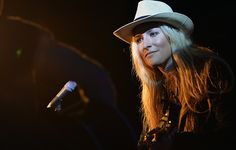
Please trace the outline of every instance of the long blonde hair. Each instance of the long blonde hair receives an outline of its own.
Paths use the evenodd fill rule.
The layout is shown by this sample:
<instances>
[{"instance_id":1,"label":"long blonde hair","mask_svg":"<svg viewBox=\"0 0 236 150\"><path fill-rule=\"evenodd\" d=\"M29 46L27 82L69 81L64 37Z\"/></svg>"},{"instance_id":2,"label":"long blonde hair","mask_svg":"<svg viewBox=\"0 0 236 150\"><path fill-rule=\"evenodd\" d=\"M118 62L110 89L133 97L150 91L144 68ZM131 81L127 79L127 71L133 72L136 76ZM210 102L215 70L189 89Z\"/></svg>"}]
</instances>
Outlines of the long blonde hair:
<instances>
[{"instance_id":1,"label":"long blonde hair","mask_svg":"<svg viewBox=\"0 0 236 150\"><path fill-rule=\"evenodd\" d=\"M212 53L210 49L203 47L193 47L191 39L181 31L171 27L165 25L161 25L160 28L170 41L171 46L172 50L172 58L175 64L175 75L171 74L162 72L149 67L145 64L140 55L135 42L131 42L131 56L133 64L133 69L137 76L141 84L142 91L141 92L141 109L143 121L143 128L145 132L157 127L160 119L163 115L163 105L161 102L162 95L164 89L160 86L163 79L167 84L169 88L177 97L179 105L181 106L178 125L180 127L181 122L186 114L186 121L184 125L184 131L194 131L196 127L196 119L194 116L195 113L201 113L201 111L197 111L196 105L204 99L208 93L208 84L209 76L211 61L206 61L199 69L194 62L195 57L201 56L202 52L207 53L205 54ZM211 101L207 98L208 105L208 109L205 111L210 111L211 105Z\"/></svg>"}]
</instances>

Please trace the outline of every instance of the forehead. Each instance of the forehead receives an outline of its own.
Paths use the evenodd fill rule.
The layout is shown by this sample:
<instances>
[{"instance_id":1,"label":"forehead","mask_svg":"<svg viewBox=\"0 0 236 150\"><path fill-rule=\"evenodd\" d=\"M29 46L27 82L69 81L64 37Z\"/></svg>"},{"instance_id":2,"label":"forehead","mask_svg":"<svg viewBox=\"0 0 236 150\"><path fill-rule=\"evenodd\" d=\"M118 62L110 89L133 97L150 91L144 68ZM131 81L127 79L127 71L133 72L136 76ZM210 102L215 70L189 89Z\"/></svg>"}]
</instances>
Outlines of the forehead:
<instances>
[{"instance_id":1,"label":"forehead","mask_svg":"<svg viewBox=\"0 0 236 150\"><path fill-rule=\"evenodd\" d=\"M133 32L133 36L139 34L141 34L153 28L160 27L161 23L159 22L150 22L141 24L138 25L134 28L132 34Z\"/></svg>"}]
</instances>

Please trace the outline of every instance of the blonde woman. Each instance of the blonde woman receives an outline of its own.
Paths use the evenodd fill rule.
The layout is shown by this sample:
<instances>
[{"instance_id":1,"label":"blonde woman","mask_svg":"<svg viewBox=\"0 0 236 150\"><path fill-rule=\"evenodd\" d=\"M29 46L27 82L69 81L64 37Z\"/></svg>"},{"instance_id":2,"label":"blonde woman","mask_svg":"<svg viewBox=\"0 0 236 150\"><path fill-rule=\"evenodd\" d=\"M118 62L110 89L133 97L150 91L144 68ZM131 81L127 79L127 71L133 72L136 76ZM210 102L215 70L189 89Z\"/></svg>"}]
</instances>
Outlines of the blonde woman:
<instances>
[{"instance_id":1,"label":"blonde woman","mask_svg":"<svg viewBox=\"0 0 236 150\"><path fill-rule=\"evenodd\" d=\"M144 0L139 2L134 20L114 31L114 35L125 42L130 44L133 67L140 82L142 90L141 93L141 108L143 119L143 129L138 146L139 149L183 149L191 147L190 149L204 149L222 146L223 147L232 147L229 130L234 127L232 114L230 105L233 104L229 99L224 96L232 90L234 83L234 77L230 66L212 50L208 48L195 45L191 39L191 34L194 28L192 20L187 16L180 13L174 12L170 6L160 1Z\"/></svg>"}]
</instances>

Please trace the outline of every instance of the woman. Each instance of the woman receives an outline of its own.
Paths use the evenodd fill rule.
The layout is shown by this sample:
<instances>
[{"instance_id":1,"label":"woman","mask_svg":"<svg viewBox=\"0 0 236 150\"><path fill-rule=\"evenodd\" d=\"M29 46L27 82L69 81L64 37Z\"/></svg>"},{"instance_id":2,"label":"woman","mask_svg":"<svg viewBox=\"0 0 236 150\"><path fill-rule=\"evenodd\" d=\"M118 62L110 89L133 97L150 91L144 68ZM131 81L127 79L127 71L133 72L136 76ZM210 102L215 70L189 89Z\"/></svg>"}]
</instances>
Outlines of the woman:
<instances>
[{"instance_id":1,"label":"woman","mask_svg":"<svg viewBox=\"0 0 236 150\"><path fill-rule=\"evenodd\" d=\"M212 50L208 48L199 46L193 43L191 36L194 26L192 20L187 16L173 11L171 7L160 1L144 0L139 2L134 21L123 26L114 32L115 36L129 44L131 48L133 67L140 81L142 90L141 93L141 108L143 119L143 129L138 146L139 149L182 149L192 147L189 149L219 148L219 146L232 148L233 141L231 135L234 124L234 117L230 107L232 103L229 97L224 97L232 90L234 83L234 77L230 66Z\"/></svg>"}]
</instances>

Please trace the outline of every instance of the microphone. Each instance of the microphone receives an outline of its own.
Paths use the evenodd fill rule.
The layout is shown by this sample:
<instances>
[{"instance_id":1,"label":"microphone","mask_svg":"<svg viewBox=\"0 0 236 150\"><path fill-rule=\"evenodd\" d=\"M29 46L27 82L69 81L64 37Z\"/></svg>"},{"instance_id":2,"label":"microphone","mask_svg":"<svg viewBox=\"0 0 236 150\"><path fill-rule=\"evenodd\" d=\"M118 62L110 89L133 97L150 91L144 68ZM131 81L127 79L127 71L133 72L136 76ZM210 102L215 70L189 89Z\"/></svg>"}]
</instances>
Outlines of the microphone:
<instances>
[{"instance_id":1,"label":"microphone","mask_svg":"<svg viewBox=\"0 0 236 150\"><path fill-rule=\"evenodd\" d=\"M74 81L68 81L64 86L59 92L50 102L47 106L47 108L51 108L52 106L56 105L55 111L59 111L61 110L61 106L60 102L62 101L63 97L64 97L70 93L74 91L77 85L78 84Z\"/></svg>"}]
</instances>

